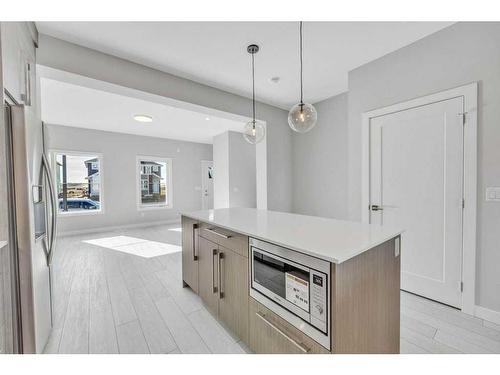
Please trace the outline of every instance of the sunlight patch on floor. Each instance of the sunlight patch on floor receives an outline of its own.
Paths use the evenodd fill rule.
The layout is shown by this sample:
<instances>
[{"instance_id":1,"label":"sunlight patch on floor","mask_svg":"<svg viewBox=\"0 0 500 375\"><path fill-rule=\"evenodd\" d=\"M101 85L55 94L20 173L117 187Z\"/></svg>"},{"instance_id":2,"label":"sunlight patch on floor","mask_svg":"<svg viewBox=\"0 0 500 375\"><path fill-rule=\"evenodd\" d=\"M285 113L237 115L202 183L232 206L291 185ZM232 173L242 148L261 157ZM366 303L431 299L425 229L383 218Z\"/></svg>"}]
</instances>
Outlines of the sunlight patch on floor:
<instances>
[{"instance_id":1,"label":"sunlight patch on floor","mask_svg":"<svg viewBox=\"0 0 500 375\"><path fill-rule=\"evenodd\" d=\"M174 228L170 228L167 230L171 231L182 232L182 228L180 227L176 227Z\"/></svg>"},{"instance_id":2,"label":"sunlight patch on floor","mask_svg":"<svg viewBox=\"0 0 500 375\"><path fill-rule=\"evenodd\" d=\"M94 245L129 254L148 258L175 253L181 251L181 246L148 240L126 236L113 236L115 237L110 237L88 240L84 240L83 242Z\"/></svg>"}]
</instances>

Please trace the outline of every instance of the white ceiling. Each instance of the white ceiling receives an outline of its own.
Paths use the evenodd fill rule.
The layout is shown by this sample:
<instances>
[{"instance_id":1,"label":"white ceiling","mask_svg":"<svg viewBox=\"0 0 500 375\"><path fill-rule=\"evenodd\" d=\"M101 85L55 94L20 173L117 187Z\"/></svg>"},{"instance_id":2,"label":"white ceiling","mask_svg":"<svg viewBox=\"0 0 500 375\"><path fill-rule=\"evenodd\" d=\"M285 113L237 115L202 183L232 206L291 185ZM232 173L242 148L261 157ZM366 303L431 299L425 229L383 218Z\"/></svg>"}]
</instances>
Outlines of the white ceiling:
<instances>
[{"instance_id":1,"label":"white ceiling","mask_svg":"<svg viewBox=\"0 0 500 375\"><path fill-rule=\"evenodd\" d=\"M241 132L245 122L224 118L210 114L188 110L156 102L152 100L143 100L139 98L52 79L41 76L41 96L42 120L47 123L52 124L139 135L175 139L203 143L212 143L214 136L229 130ZM139 123L132 118L137 114L145 114L153 117L153 123Z\"/></svg>"},{"instance_id":2,"label":"white ceiling","mask_svg":"<svg viewBox=\"0 0 500 375\"><path fill-rule=\"evenodd\" d=\"M299 92L298 77L299 70L298 49L298 23L284 22L36 22L38 30L43 33L218 88L249 97L251 93L250 58L246 51L246 46L251 43L259 43L261 50L256 57L256 81L257 99L286 109L297 101ZM347 73L353 69L409 44L452 24L448 22L306 22L304 26L304 58L305 100L314 103L347 90ZM272 83L270 78L276 76L282 78L278 84Z\"/></svg>"}]
</instances>

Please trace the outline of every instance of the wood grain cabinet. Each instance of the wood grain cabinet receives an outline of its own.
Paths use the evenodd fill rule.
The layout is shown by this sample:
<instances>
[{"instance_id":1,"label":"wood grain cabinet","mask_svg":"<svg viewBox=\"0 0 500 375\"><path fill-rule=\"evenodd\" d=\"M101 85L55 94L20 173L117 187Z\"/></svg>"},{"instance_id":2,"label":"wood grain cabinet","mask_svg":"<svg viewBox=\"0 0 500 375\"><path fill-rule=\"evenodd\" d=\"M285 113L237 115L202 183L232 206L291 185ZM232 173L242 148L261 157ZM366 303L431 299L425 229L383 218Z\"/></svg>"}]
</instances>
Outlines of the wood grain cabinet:
<instances>
[{"instance_id":1,"label":"wood grain cabinet","mask_svg":"<svg viewBox=\"0 0 500 375\"><path fill-rule=\"evenodd\" d=\"M253 299L250 299L250 303L249 320L250 324L249 331L249 345L252 350L260 354L326 354L330 353L326 349L309 337L264 306Z\"/></svg>"},{"instance_id":2,"label":"wood grain cabinet","mask_svg":"<svg viewBox=\"0 0 500 375\"><path fill-rule=\"evenodd\" d=\"M210 312L224 325L247 344L255 353L313 354L344 353L399 353L400 330L400 237L395 237L339 264L331 264L329 290L331 317L330 321L331 351L327 349L293 325L254 299L249 296L249 260L248 237L211 224L182 217L182 261L183 281L199 295Z\"/></svg>"},{"instance_id":3,"label":"wood grain cabinet","mask_svg":"<svg viewBox=\"0 0 500 375\"><path fill-rule=\"evenodd\" d=\"M195 293L198 293L198 224L195 220L182 216L182 276L184 284L189 286Z\"/></svg>"},{"instance_id":4,"label":"wood grain cabinet","mask_svg":"<svg viewBox=\"0 0 500 375\"><path fill-rule=\"evenodd\" d=\"M248 302L249 298L248 283L248 237L202 223L183 217L182 221L183 235L183 281L188 285L199 295L208 310L243 341L248 343Z\"/></svg>"},{"instance_id":5,"label":"wood grain cabinet","mask_svg":"<svg viewBox=\"0 0 500 375\"><path fill-rule=\"evenodd\" d=\"M248 258L241 255L229 249L219 246L220 270L220 280L219 317L225 324L245 342L248 342L248 302L249 298L248 285Z\"/></svg>"},{"instance_id":6,"label":"wood grain cabinet","mask_svg":"<svg viewBox=\"0 0 500 375\"><path fill-rule=\"evenodd\" d=\"M218 273L219 275L218 258L218 245L202 237L199 237L199 288L198 293L200 297L204 302L208 310L213 314L217 316L219 308L219 280Z\"/></svg>"}]
</instances>

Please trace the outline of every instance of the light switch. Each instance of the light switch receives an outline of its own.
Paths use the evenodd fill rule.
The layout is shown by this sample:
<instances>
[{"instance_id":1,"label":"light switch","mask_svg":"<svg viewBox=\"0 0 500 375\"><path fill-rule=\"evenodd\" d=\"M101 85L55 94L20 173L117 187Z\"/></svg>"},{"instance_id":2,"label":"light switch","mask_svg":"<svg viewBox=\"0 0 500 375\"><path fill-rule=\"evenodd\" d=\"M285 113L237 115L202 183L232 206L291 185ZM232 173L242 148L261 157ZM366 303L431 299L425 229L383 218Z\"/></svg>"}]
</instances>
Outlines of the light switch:
<instances>
[{"instance_id":1,"label":"light switch","mask_svg":"<svg viewBox=\"0 0 500 375\"><path fill-rule=\"evenodd\" d=\"M500 187L487 187L486 190L486 201L495 201L500 202Z\"/></svg>"}]
</instances>

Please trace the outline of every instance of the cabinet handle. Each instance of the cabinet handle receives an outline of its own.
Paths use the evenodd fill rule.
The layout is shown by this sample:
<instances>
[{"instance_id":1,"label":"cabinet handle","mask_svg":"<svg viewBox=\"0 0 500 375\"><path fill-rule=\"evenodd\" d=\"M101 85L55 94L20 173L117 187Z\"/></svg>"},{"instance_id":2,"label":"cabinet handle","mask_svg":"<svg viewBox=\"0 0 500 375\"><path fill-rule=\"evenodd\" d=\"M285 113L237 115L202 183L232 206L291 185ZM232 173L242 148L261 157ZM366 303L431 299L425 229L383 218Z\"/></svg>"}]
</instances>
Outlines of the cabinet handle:
<instances>
[{"instance_id":1,"label":"cabinet handle","mask_svg":"<svg viewBox=\"0 0 500 375\"><path fill-rule=\"evenodd\" d=\"M196 242L197 236L197 234L198 224L193 224L193 247L192 251L193 257L193 261L197 261L198 259L198 257L196 253L196 246L197 240Z\"/></svg>"},{"instance_id":2,"label":"cabinet handle","mask_svg":"<svg viewBox=\"0 0 500 375\"><path fill-rule=\"evenodd\" d=\"M204 230L217 236L227 239L231 238L231 236L230 235L226 235L218 232L213 229L209 228L205 228Z\"/></svg>"},{"instance_id":3,"label":"cabinet handle","mask_svg":"<svg viewBox=\"0 0 500 375\"><path fill-rule=\"evenodd\" d=\"M218 254L218 276L219 294L219 299L225 298L224 297L224 293L222 289L222 285L221 268L221 259L224 259L224 253L219 251Z\"/></svg>"},{"instance_id":4,"label":"cabinet handle","mask_svg":"<svg viewBox=\"0 0 500 375\"><path fill-rule=\"evenodd\" d=\"M217 293L217 288L215 285L214 278L215 274L214 267L214 258L218 253L217 249L213 249L212 252L212 265L211 270L212 278L211 276L212 282L212 291L214 294Z\"/></svg>"},{"instance_id":5,"label":"cabinet handle","mask_svg":"<svg viewBox=\"0 0 500 375\"><path fill-rule=\"evenodd\" d=\"M299 343L277 327L274 323L270 322L263 313L259 312L256 312L256 316L259 318L270 327L280 334L292 344L298 348L298 349L304 353L307 353L311 350L303 345L303 344Z\"/></svg>"}]
</instances>

